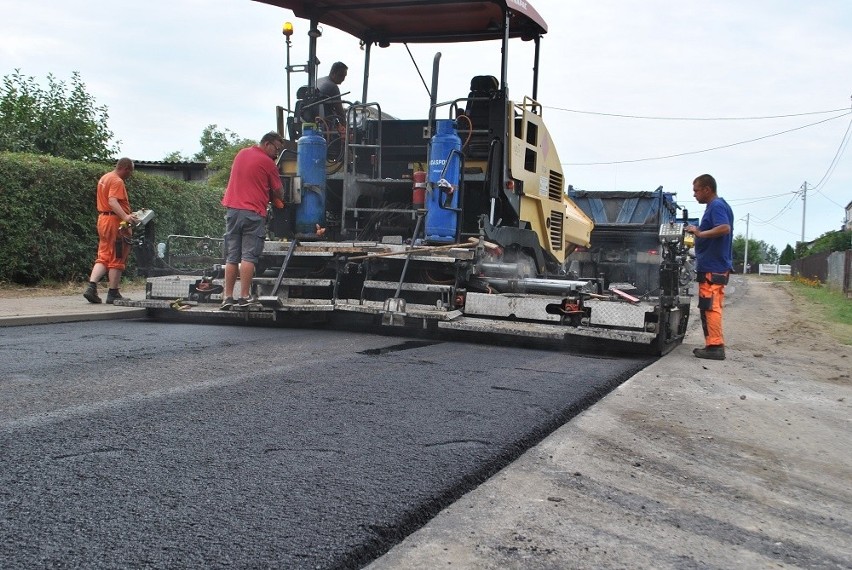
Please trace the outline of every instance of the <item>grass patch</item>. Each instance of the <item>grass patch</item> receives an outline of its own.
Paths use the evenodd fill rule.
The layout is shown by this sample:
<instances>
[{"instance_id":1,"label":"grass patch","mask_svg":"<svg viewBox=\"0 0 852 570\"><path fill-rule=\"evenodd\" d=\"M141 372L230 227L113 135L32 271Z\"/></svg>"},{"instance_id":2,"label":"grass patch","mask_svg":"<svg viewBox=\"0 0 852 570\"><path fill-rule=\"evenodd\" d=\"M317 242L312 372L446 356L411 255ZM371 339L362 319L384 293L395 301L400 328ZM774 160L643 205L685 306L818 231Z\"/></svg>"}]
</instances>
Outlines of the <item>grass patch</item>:
<instances>
[{"instance_id":1,"label":"grass patch","mask_svg":"<svg viewBox=\"0 0 852 570\"><path fill-rule=\"evenodd\" d=\"M852 301L848 300L842 292L831 290L822 285L807 282L792 278L790 282L790 289L798 298L803 299L819 318L828 325L831 333L837 340L846 345L852 345Z\"/></svg>"}]
</instances>

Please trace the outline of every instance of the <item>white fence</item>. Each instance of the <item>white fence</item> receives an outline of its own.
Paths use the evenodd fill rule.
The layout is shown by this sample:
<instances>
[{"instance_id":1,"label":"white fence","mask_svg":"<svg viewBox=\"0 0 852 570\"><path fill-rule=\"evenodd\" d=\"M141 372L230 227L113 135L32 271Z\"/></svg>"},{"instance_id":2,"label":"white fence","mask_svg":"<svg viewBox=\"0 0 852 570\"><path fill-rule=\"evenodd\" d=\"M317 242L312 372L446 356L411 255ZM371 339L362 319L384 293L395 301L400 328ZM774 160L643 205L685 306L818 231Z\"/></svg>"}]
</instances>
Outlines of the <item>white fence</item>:
<instances>
[{"instance_id":1,"label":"white fence","mask_svg":"<svg viewBox=\"0 0 852 570\"><path fill-rule=\"evenodd\" d=\"M759 264L758 268L761 275L766 274L772 274L791 275L791 265L767 264Z\"/></svg>"}]
</instances>

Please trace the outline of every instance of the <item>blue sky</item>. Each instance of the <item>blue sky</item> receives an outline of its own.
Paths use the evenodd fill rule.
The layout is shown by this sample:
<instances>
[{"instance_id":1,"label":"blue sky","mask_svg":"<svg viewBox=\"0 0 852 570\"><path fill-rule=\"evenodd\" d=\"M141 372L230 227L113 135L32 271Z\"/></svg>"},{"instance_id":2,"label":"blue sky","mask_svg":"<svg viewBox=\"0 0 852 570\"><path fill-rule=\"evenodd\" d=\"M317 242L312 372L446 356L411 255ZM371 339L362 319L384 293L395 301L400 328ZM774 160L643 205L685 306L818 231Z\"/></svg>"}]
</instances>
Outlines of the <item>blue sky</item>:
<instances>
[{"instance_id":1,"label":"blue sky","mask_svg":"<svg viewBox=\"0 0 852 570\"><path fill-rule=\"evenodd\" d=\"M661 185L698 216L704 208L692 201L691 180L705 171L717 177L720 194L732 204L738 221L734 232L745 235L748 214L750 237L781 248L802 238L803 202L796 194L807 181L809 189L804 219L806 241L841 226L845 207L852 199L852 152L842 146L852 115L835 118L852 108L852 3L847 0L784 1L604 0L530 0L550 25L543 42L539 98L564 166L566 182L587 190L652 190ZM306 22L294 20L290 12L249 0L150 0L143 3L97 0L0 1L0 75L16 70L43 81L49 72L65 82L77 70L98 103L109 107L110 122L122 154L138 160L159 160L173 150L189 156L199 149L198 139L204 126L213 123L252 139L274 128L274 106L286 104L285 49L280 25L290 18L296 26L290 62L303 63L307 57ZM381 102L383 109L400 118L424 117L428 103L426 92L404 48L397 46L373 50L369 99ZM440 100L466 96L470 76L498 72L498 52L492 44L442 47ZM361 99L362 53L354 40L327 27L318 51L322 75L337 58L350 64L349 77L342 87L350 100ZM530 91L531 46L520 43L511 50L510 95L517 100ZM435 46L413 45L410 50L424 74L430 73ZM787 118L739 119L799 114ZM673 118L738 120L679 120Z\"/></svg>"}]
</instances>

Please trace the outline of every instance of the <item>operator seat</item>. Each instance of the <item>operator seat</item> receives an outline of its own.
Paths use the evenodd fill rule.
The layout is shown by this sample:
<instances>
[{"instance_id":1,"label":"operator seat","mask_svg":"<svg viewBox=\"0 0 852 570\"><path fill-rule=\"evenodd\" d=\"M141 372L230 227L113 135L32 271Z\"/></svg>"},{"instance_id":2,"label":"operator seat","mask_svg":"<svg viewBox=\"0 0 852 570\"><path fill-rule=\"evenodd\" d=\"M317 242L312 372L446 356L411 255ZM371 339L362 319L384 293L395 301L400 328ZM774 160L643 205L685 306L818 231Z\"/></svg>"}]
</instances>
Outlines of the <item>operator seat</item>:
<instances>
[{"instance_id":1,"label":"operator seat","mask_svg":"<svg viewBox=\"0 0 852 570\"><path fill-rule=\"evenodd\" d=\"M488 154L488 150L493 129L490 118L491 114L491 105L499 89L499 82L496 77L488 75L481 75L472 77L470 85L470 93L466 104L465 115L470 119L473 131L466 154L472 158L485 158Z\"/></svg>"},{"instance_id":2,"label":"operator seat","mask_svg":"<svg viewBox=\"0 0 852 570\"><path fill-rule=\"evenodd\" d=\"M323 109L323 105L316 103L323 98L319 91L305 85L298 88L296 95L296 102L294 106L294 111L292 116L288 118L288 130L291 140L297 140L302 134L302 123L315 123L317 116L324 118Z\"/></svg>"}]
</instances>

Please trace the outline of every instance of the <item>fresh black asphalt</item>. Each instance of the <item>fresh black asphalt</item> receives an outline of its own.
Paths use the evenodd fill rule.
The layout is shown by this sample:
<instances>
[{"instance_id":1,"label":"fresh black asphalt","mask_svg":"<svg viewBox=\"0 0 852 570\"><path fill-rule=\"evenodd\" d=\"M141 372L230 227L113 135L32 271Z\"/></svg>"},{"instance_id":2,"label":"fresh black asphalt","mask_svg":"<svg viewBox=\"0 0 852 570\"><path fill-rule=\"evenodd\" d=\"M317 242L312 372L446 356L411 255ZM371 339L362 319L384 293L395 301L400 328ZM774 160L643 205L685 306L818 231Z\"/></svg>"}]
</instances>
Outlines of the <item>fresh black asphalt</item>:
<instances>
[{"instance_id":1,"label":"fresh black asphalt","mask_svg":"<svg viewBox=\"0 0 852 570\"><path fill-rule=\"evenodd\" d=\"M109 321L0 329L0 560L8 568L178 568L191 567L358 568L378 556L448 505L651 361L639 358L596 358L558 352L446 342L429 343L375 335L326 331L153 323L142 321Z\"/></svg>"}]
</instances>

